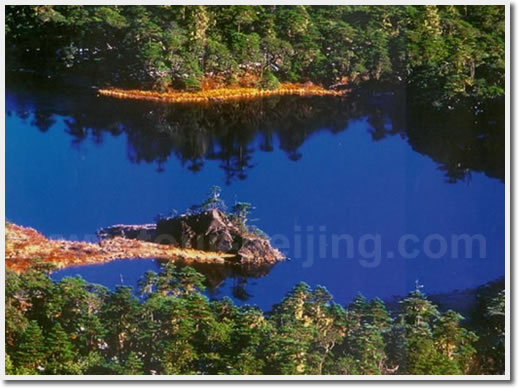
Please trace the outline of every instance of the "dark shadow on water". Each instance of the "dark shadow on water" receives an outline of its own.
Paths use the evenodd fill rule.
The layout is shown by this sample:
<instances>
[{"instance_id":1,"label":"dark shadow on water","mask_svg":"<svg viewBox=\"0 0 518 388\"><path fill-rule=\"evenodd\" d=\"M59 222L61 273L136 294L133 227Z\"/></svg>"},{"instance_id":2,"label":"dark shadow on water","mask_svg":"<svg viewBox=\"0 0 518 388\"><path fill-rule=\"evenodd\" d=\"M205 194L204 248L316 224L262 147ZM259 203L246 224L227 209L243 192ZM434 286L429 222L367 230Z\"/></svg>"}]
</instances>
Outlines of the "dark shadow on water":
<instances>
[{"instance_id":1,"label":"dark shadow on water","mask_svg":"<svg viewBox=\"0 0 518 388\"><path fill-rule=\"evenodd\" d=\"M138 286L138 280L148 271L160 272L162 265L169 261L158 259L119 259L107 263L69 267L55 271L51 277L55 280L60 280L64 277L79 275L89 282L101 284L106 287L113 289L119 285L132 286L136 293ZM274 265L264 265L260 266L204 263L188 263L180 261L175 261L175 266L180 269L189 265L204 276L207 295L211 298L219 299L221 295L220 288L224 283L229 282L229 289L235 299L245 302L252 296L247 289L248 282L252 279L257 279L267 275ZM102 265L103 271L99 270Z\"/></svg>"},{"instance_id":2,"label":"dark shadow on water","mask_svg":"<svg viewBox=\"0 0 518 388\"><path fill-rule=\"evenodd\" d=\"M173 156L186 168L194 173L203 169L206 161L216 160L224 172L227 185L233 181L246 179L253 170L252 155L257 152L272 152L276 146L284 151L289 159L295 162L304 157L301 147L312 134L323 130L337 133L346 130L350 121L365 117L369 125L369 132L374 142L393 136L398 136L407 141L414 150L433 159L449 182L465 181L469 183L472 172L482 172L503 182L505 174L505 124L504 105L499 99L482 104L458 106L439 112L432 107L426 108L414 106L412 96L407 96L405 89L385 91L364 88L344 97L278 97L207 105L165 104L145 101L121 100L97 96L94 89L74 89L51 80L8 75L7 84L8 115L15 114L24 120L33 116L33 124L42 132L47 132L56 121L56 116L63 116L73 147L87 141L100 145L106 136L127 135L128 143L127 157L134 163L154 163L158 171L164 171L166 161Z\"/></svg>"},{"instance_id":3,"label":"dark shadow on water","mask_svg":"<svg viewBox=\"0 0 518 388\"><path fill-rule=\"evenodd\" d=\"M224 282L231 282L230 289L234 298L243 301L247 301L252 296L247 289L249 279L260 278L269 274L274 265L263 265L259 266L243 265L234 265L203 263L188 263L177 262L174 264L181 268L187 265L193 268L205 276L207 290L210 297L218 297L220 288ZM165 261L158 260L160 263Z\"/></svg>"}]
</instances>

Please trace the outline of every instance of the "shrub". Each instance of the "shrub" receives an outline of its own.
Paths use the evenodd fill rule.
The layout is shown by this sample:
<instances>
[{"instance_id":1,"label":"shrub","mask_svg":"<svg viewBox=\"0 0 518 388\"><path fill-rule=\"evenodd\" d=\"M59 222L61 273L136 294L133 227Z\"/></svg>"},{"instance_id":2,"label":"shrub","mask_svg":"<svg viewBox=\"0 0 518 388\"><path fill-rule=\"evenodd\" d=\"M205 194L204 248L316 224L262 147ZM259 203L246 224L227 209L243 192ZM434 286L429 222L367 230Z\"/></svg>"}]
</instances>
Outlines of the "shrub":
<instances>
[{"instance_id":1,"label":"shrub","mask_svg":"<svg viewBox=\"0 0 518 388\"><path fill-rule=\"evenodd\" d=\"M201 84L200 80L196 77L195 76L191 76L186 78L183 80L185 90L191 92L196 92L201 90Z\"/></svg>"},{"instance_id":2,"label":"shrub","mask_svg":"<svg viewBox=\"0 0 518 388\"><path fill-rule=\"evenodd\" d=\"M266 70L263 74L262 78L260 82L260 86L262 89L269 90L274 90L280 87L280 83L277 77L270 70Z\"/></svg>"}]
</instances>

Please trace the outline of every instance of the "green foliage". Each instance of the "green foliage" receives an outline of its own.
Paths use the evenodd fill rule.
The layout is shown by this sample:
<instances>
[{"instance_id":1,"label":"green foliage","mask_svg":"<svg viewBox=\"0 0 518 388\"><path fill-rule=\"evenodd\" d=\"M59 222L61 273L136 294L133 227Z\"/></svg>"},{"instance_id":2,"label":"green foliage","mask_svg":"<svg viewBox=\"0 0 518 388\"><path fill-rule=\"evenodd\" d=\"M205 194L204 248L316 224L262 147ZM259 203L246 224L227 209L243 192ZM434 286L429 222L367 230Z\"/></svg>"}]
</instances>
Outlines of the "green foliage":
<instances>
[{"instance_id":1,"label":"green foliage","mask_svg":"<svg viewBox=\"0 0 518 388\"><path fill-rule=\"evenodd\" d=\"M477 350L482 356L480 361L482 373L503 374L505 370L505 352L506 348L505 343L505 290L503 290L491 298L485 298L480 325L480 331L479 333L480 339L477 344Z\"/></svg>"},{"instance_id":2,"label":"green foliage","mask_svg":"<svg viewBox=\"0 0 518 388\"><path fill-rule=\"evenodd\" d=\"M218 209L225 212L226 207L225 203L221 198L221 191L222 191L221 187L215 185L211 187L209 194L205 201L200 205L194 207L194 210L203 211Z\"/></svg>"},{"instance_id":3,"label":"green foliage","mask_svg":"<svg viewBox=\"0 0 518 388\"><path fill-rule=\"evenodd\" d=\"M15 372L11 358L9 355L10 354L5 353L5 374L7 375L11 375L15 374Z\"/></svg>"},{"instance_id":4,"label":"green foliage","mask_svg":"<svg viewBox=\"0 0 518 388\"><path fill-rule=\"evenodd\" d=\"M232 220L238 227L244 231L247 231L248 214L253 208L251 204L246 202L236 202L232 208Z\"/></svg>"},{"instance_id":5,"label":"green foliage","mask_svg":"<svg viewBox=\"0 0 518 388\"><path fill-rule=\"evenodd\" d=\"M183 88L187 91L192 92L196 92L201 90L201 83L199 79L195 76L187 76L183 81Z\"/></svg>"},{"instance_id":6,"label":"green foliage","mask_svg":"<svg viewBox=\"0 0 518 388\"><path fill-rule=\"evenodd\" d=\"M502 365L492 360L489 370L480 369L480 360L491 359L477 347L478 336L461 325L463 317L452 311L441 313L418 288L401 302L401 312L392 315L380 299L368 300L359 294L346 309L333 302L333 298L324 287L311 288L305 283L298 283L269 314L250 306L237 306L228 298L210 301L202 294L204 277L189 267L178 268L171 263L166 263L158 274L149 271L140 281L140 299L134 296L131 288L123 287L110 291L89 284L78 278L66 278L56 283L49 281L42 268L19 275L6 271L6 304L12 307L6 315L6 337L15 339L6 343L6 373L11 374L280 374L441 374L502 373ZM503 317L505 299L502 293L488 303L487 318ZM503 349L497 341L488 351L492 359L503 359ZM24 322L24 327L16 329L16 322ZM15 304L15 300L23 300L23 307ZM11 315L17 307L20 313ZM489 328L483 327L482 332L487 333Z\"/></svg>"},{"instance_id":7,"label":"green foliage","mask_svg":"<svg viewBox=\"0 0 518 388\"><path fill-rule=\"evenodd\" d=\"M69 339L67 334L58 321L51 330L46 339L47 361L45 372L49 374L81 374L80 368L74 365L75 352L72 344Z\"/></svg>"},{"instance_id":8,"label":"green foliage","mask_svg":"<svg viewBox=\"0 0 518 388\"><path fill-rule=\"evenodd\" d=\"M140 359L138 355L133 351L131 352L130 352L122 370L122 374L127 375L142 375L143 373L143 363Z\"/></svg>"},{"instance_id":9,"label":"green foliage","mask_svg":"<svg viewBox=\"0 0 518 388\"><path fill-rule=\"evenodd\" d=\"M280 83L278 79L271 70L266 70L263 74L262 78L260 82L260 86L262 89L269 90L274 90L280 87Z\"/></svg>"},{"instance_id":10,"label":"green foliage","mask_svg":"<svg viewBox=\"0 0 518 388\"><path fill-rule=\"evenodd\" d=\"M37 321L32 320L27 327L22 335L20 343L13 355L15 365L23 371L21 374L37 374L44 369L45 359L45 347L43 335Z\"/></svg>"},{"instance_id":11,"label":"green foliage","mask_svg":"<svg viewBox=\"0 0 518 388\"><path fill-rule=\"evenodd\" d=\"M372 79L406 83L411 93L424 103L445 106L454 104L465 98L494 98L505 94L505 7L488 5L362 6L271 5L249 6L94 6L68 5L24 6L8 5L6 9L6 49L9 69L23 67L45 72L65 71L96 75L95 83L117 83L166 89L172 85L191 91L200 90L202 78L218 76L230 83L239 75L250 74L259 79L261 88L275 89L280 81L312 81L329 85L349 81Z\"/></svg>"}]
</instances>

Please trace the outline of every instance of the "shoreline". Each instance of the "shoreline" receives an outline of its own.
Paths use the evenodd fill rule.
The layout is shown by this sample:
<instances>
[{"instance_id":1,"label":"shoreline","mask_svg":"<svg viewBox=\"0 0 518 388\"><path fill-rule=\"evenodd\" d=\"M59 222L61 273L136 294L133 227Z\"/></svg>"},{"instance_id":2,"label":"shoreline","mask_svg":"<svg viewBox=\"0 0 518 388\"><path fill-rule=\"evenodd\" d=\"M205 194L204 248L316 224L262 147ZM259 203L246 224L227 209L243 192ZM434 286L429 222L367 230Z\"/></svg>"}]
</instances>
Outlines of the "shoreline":
<instances>
[{"instance_id":1,"label":"shoreline","mask_svg":"<svg viewBox=\"0 0 518 388\"><path fill-rule=\"evenodd\" d=\"M348 90L333 90L327 89L311 84L281 84L278 89L270 90L264 90L257 88L218 88L193 92L172 91L166 92L159 92L134 89L102 88L98 89L98 95L112 97L122 99L133 99L159 101L173 103L210 103L230 101L256 99L265 97L290 95L299 96L344 96Z\"/></svg>"},{"instance_id":2,"label":"shoreline","mask_svg":"<svg viewBox=\"0 0 518 388\"><path fill-rule=\"evenodd\" d=\"M6 221L6 243L5 250L6 268L20 274L32 266L39 263L50 263L61 269L68 267L92 264L100 264L119 259L139 259L150 258L165 259L175 261L222 264L227 263L235 263L236 255L222 252L212 252L193 249L179 248L174 246L118 237L101 241L97 243L63 240L50 240L33 228L20 226Z\"/></svg>"}]
</instances>

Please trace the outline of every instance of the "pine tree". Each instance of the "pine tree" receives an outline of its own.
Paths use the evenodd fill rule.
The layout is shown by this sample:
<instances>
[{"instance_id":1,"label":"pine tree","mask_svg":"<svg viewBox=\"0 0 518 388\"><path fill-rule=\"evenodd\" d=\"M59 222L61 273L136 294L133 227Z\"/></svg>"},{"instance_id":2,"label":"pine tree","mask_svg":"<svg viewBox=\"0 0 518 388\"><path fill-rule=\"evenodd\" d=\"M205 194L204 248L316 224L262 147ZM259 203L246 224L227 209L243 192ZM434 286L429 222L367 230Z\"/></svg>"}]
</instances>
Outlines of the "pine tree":
<instances>
[{"instance_id":1,"label":"pine tree","mask_svg":"<svg viewBox=\"0 0 518 388\"><path fill-rule=\"evenodd\" d=\"M459 369L465 374L469 374L473 367L474 363L474 357L476 353L474 345L478 338L475 334L460 326L460 323L463 318L462 315L450 310L440 316L433 333L435 345L441 354L446 356L448 360L452 360L457 364Z\"/></svg>"},{"instance_id":2,"label":"pine tree","mask_svg":"<svg viewBox=\"0 0 518 388\"><path fill-rule=\"evenodd\" d=\"M307 283L299 282L287 295L280 304L274 306L272 314L270 318L276 329L276 335L271 340L266 351L266 357L268 360L265 373L272 374L299 374L308 373L307 368L306 358L310 349L311 341L315 328L312 324L311 319L307 314L308 306L306 302L312 298L311 289Z\"/></svg>"},{"instance_id":3,"label":"pine tree","mask_svg":"<svg viewBox=\"0 0 518 388\"><path fill-rule=\"evenodd\" d=\"M193 294L197 292L205 290L204 281L205 281L205 277L191 267L187 266L176 273L176 288L174 292L178 294L186 295Z\"/></svg>"},{"instance_id":4,"label":"pine tree","mask_svg":"<svg viewBox=\"0 0 518 388\"><path fill-rule=\"evenodd\" d=\"M403 357L407 374L426 374L429 369L434 365L429 363L431 359L439 361L439 355L433 341L432 334L433 324L439 317L439 312L436 306L427 299L424 293L420 291L421 286L416 282L416 289L410 293L408 297L399 302L401 305L400 322L405 331L406 343L405 355Z\"/></svg>"},{"instance_id":5,"label":"pine tree","mask_svg":"<svg viewBox=\"0 0 518 388\"><path fill-rule=\"evenodd\" d=\"M359 292L348 307L348 311L349 321L351 325L351 328L357 328L364 322L367 317L368 311L368 307L369 307L367 299Z\"/></svg>"},{"instance_id":6,"label":"pine tree","mask_svg":"<svg viewBox=\"0 0 518 388\"><path fill-rule=\"evenodd\" d=\"M32 319L24 332L17 350L16 351L13 358L14 363L17 368L23 368L26 373L22 374L38 374L43 370L45 362L45 344L43 334L37 322Z\"/></svg>"},{"instance_id":7,"label":"pine tree","mask_svg":"<svg viewBox=\"0 0 518 388\"><path fill-rule=\"evenodd\" d=\"M156 285L158 279L158 275L153 271L147 271L144 275L139 281L138 283L139 289L139 295L151 295L153 292Z\"/></svg>"},{"instance_id":8,"label":"pine tree","mask_svg":"<svg viewBox=\"0 0 518 388\"><path fill-rule=\"evenodd\" d=\"M384 302L379 298L373 298L369 303L366 315L369 322L374 326L381 330L385 330L389 328L392 320L387 310Z\"/></svg>"},{"instance_id":9,"label":"pine tree","mask_svg":"<svg viewBox=\"0 0 518 388\"><path fill-rule=\"evenodd\" d=\"M69 374L72 370L72 364L74 360L75 354L72 343L70 341L67 334L63 329L60 323L58 321L51 330L46 340L47 360L46 368L45 372L51 374Z\"/></svg>"},{"instance_id":10,"label":"pine tree","mask_svg":"<svg viewBox=\"0 0 518 388\"><path fill-rule=\"evenodd\" d=\"M419 332L431 334L431 324L438 318L439 314L437 307L426 298L425 294L420 291L419 286L416 286L416 290L411 292L408 297L399 302L401 305L401 316L408 329L412 332Z\"/></svg>"},{"instance_id":11,"label":"pine tree","mask_svg":"<svg viewBox=\"0 0 518 388\"><path fill-rule=\"evenodd\" d=\"M495 296L488 301L482 319L484 329L485 328L484 332L480 333L481 340L479 346L482 358L482 369L484 373L501 374L505 374L505 290L502 290Z\"/></svg>"},{"instance_id":12,"label":"pine tree","mask_svg":"<svg viewBox=\"0 0 518 388\"><path fill-rule=\"evenodd\" d=\"M124 365L123 372L123 374L128 375L140 375L144 374L143 369L143 362L134 351L130 352L126 361Z\"/></svg>"}]
</instances>

